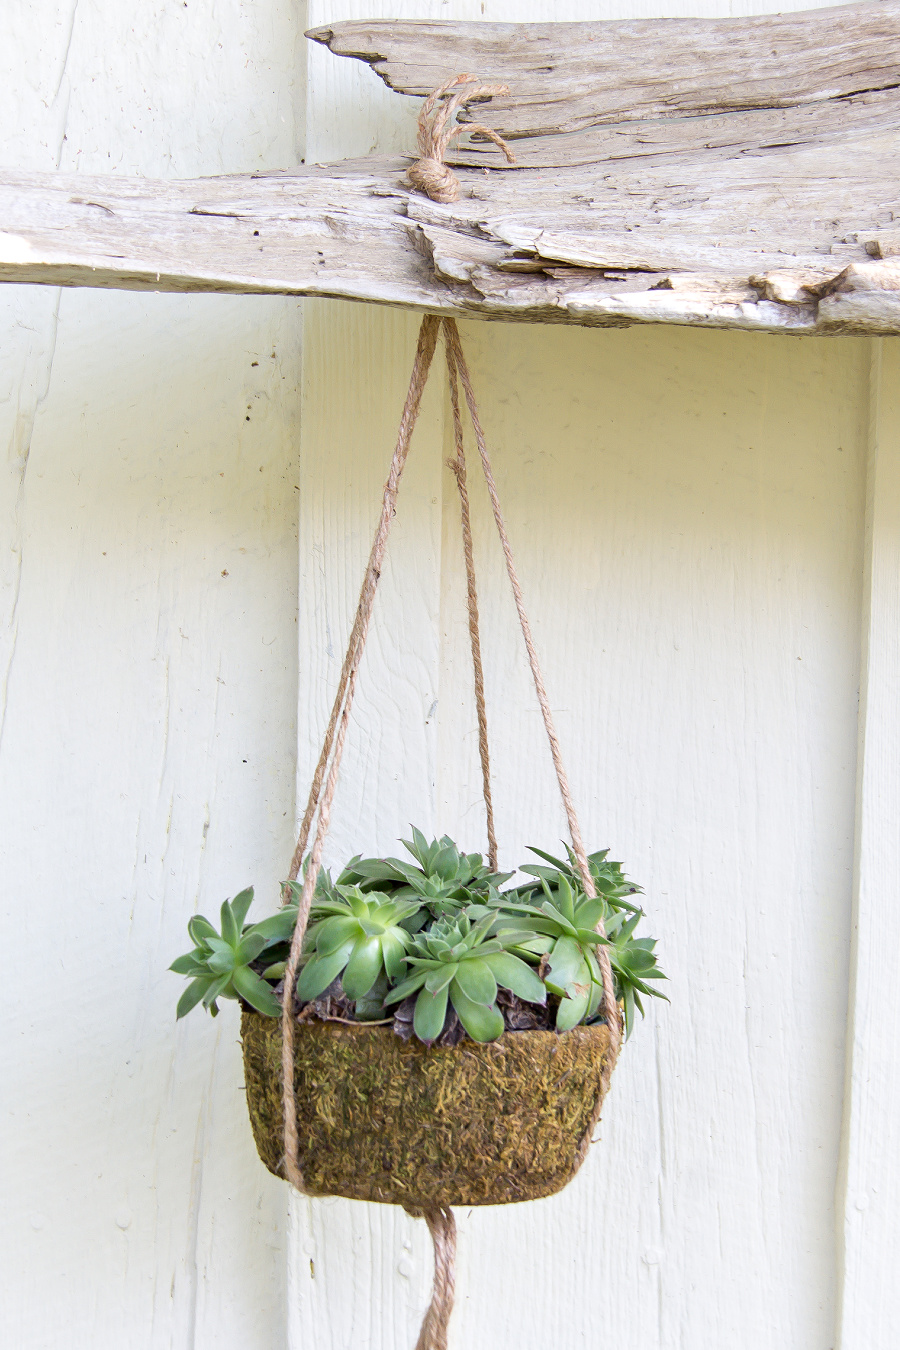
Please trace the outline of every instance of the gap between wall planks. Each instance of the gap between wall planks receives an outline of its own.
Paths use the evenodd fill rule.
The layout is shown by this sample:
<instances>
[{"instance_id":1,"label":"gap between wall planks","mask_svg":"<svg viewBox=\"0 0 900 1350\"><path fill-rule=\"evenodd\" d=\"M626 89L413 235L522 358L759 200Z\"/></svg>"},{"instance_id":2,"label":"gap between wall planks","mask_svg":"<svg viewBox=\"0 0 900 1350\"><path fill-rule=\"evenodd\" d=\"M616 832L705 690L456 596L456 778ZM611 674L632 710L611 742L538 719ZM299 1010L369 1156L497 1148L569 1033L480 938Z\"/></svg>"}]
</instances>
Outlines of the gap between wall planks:
<instances>
[{"instance_id":1,"label":"gap between wall planks","mask_svg":"<svg viewBox=\"0 0 900 1350\"><path fill-rule=\"evenodd\" d=\"M511 94L470 113L513 139L519 168L505 168L494 147L472 142L457 155L464 199L441 207L408 190L403 162L375 158L278 174L164 183L9 174L0 176L0 280L163 290L267 292L341 297L500 319L605 326L658 322L793 333L900 333L900 224L896 220L896 138L900 124L900 3L878 2L756 18L538 24L351 22L309 30L336 53L366 60L395 89L419 95L462 67L508 82Z\"/></svg>"},{"instance_id":2,"label":"gap between wall planks","mask_svg":"<svg viewBox=\"0 0 900 1350\"><path fill-rule=\"evenodd\" d=\"M900 987L884 954L900 951L900 905L897 900L900 871L900 727L897 692L900 687L900 346L875 339L872 343L859 745L857 777L857 811L852 952L843 1146L838 1198L843 1220L838 1246L842 1274L838 1333L840 1350L864 1350L895 1345L898 1336L897 1265L900 1254L900 1175L884 1161L896 1157L895 1130L900 1108L900 1059L897 1052L897 1029L900 1024Z\"/></svg>"}]
</instances>

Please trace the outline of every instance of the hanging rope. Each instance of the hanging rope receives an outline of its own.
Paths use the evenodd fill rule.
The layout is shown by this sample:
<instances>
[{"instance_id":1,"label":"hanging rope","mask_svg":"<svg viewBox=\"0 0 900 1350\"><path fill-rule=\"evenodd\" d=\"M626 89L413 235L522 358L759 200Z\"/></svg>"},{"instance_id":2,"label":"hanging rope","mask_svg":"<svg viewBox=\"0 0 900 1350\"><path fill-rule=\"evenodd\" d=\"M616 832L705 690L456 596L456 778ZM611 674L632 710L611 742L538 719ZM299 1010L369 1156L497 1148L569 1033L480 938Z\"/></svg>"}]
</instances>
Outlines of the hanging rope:
<instances>
[{"instance_id":1,"label":"hanging rope","mask_svg":"<svg viewBox=\"0 0 900 1350\"><path fill-rule=\"evenodd\" d=\"M499 868L491 788L486 706L481 648L476 576L474 562L463 431L458 389L456 359L449 341L446 341L446 352L456 455L455 459L446 461L456 479L461 505L461 521L467 582L467 602L470 643L473 665L475 698L479 737L479 751L482 773L482 785L489 850L489 861L492 872L497 872Z\"/></svg>"},{"instance_id":2,"label":"hanging rope","mask_svg":"<svg viewBox=\"0 0 900 1350\"><path fill-rule=\"evenodd\" d=\"M285 976L282 1021L282 1053L285 1171L292 1186L306 1192L300 1164L294 1082L294 990L312 901L319 872L358 675L402 475L436 345L439 326L444 332L456 455L448 464L455 476L459 492L480 751L491 868L497 870L497 846L494 827L479 621L463 433L458 386L462 386L514 598L583 886L589 897L596 894L516 569L472 385L455 320L426 316L422 321L410 383L375 534L336 695L291 864L290 880L299 876L314 819L318 811L314 840L307 864ZM447 1350L447 1328L453 1304L456 1229L452 1211L445 1205L407 1211L426 1220L434 1244L435 1266L432 1296L415 1350ZM610 1035L610 1050L591 1125L580 1147L579 1158L586 1152L621 1042L621 1023L607 948L601 944L596 951L603 981L603 1008ZM433 101L452 86L452 82L433 97ZM602 922L597 929L605 937Z\"/></svg>"},{"instance_id":3,"label":"hanging rope","mask_svg":"<svg viewBox=\"0 0 900 1350\"><path fill-rule=\"evenodd\" d=\"M502 513L500 502L468 368L462 348L455 319L442 320L446 343L459 372L489 494L496 526L501 543L535 687L541 710L573 846L586 895L593 898L596 892L565 768L524 601L520 583ZM601 943L596 952L603 980L603 1001L604 1015L610 1031L612 1053L610 1057L607 1080L614 1066L621 1039L620 1015L615 998L613 976L607 948ZM605 937L602 921L597 930Z\"/></svg>"},{"instance_id":4,"label":"hanging rope","mask_svg":"<svg viewBox=\"0 0 900 1350\"><path fill-rule=\"evenodd\" d=\"M383 496L382 509L371 550L340 681L291 868L290 880L297 879L311 824L316 809L328 759L333 747L331 762L321 799L315 837L302 889L297 918L284 979L282 1026L282 1061L285 1140L285 1168L289 1181L300 1191L306 1190L299 1165L296 1108L293 1089L294 988L312 899L321 864L322 849L328 825L355 687L401 478L437 340L439 320L426 315L421 326L408 394L401 418L398 438Z\"/></svg>"},{"instance_id":5,"label":"hanging rope","mask_svg":"<svg viewBox=\"0 0 900 1350\"><path fill-rule=\"evenodd\" d=\"M460 181L444 161L450 142L465 131L482 134L501 150L510 164L515 164L516 160L508 144L493 129L477 123L457 124L454 119L459 110L471 101L508 93L509 86L482 84L471 74L457 74L432 93L425 101L418 117L417 159L407 171L407 180L413 188L423 192L436 202L447 204L458 201L460 193Z\"/></svg>"}]
</instances>

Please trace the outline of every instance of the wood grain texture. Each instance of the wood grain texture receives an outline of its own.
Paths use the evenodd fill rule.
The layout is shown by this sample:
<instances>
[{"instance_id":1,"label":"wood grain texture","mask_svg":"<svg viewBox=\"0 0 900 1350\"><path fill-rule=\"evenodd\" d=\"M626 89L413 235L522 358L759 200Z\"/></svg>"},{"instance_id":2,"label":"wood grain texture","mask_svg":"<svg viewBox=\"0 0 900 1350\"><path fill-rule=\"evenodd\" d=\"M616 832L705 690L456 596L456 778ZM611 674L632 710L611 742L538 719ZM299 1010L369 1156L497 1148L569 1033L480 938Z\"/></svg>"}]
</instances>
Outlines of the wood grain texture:
<instances>
[{"instance_id":1,"label":"wood grain texture","mask_svg":"<svg viewBox=\"0 0 900 1350\"><path fill-rule=\"evenodd\" d=\"M424 97L456 71L470 71L486 82L508 84L509 93L472 107L462 119L484 121L506 139L514 139L521 164L530 165L531 140L545 141L598 126L679 119L673 137L696 132L692 120L722 113L752 113L847 101L856 96L887 90L896 111L900 81L900 6L893 0L875 1L801 13L697 19L661 18L593 22L492 24L449 22L350 21L311 29L306 36L328 46L335 54L363 59L396 92ZM542 143L536 152L557 155L556 165L569 163L577 142L569 139L549 149Z\"/></svg>"},{"instance_id":2,"label":"wood grain texture","mask_svg":"<svg viewBox=\"0 0 900 1350\"><path fill-rule=\"evenodd\" d=\"M331 296L501 319L604 326L651 322L800 333L899 332L893 194L895 138L885 132L835 163L832 152L812 144L767 162L764 179L754 157L722 159L711 178L707 163L649 163L639 168L576 167L563 173L506 175L461 170L465 195L452 207L438 206L403 187L403 161L372 159L361 164L211 180L163 182L4 174L0 183L0 280L178 292L262 293ZM786 271L797 279L789 289L780 284Z\"/></svg>"},{"instance_id":3,"label":"wood grain texture","mask_svg":"<svg viewBox=\"0 0 900 1350\"><path fill-rule=\"evenodd\" d=\"M436 206L404 185L404 161L377 157L272 174L176 182L0 175L0 280L176 291L260 292L348 298L499 319L607 326L652 322L796 333L900 333L900 273L890 261L900 246L895 214L900 106L900 6L890 0L760 18L532 24L355 21L316 28L310 34L338 54L359 56L404 93L424 93L463 65L511 83L512 94L477 111L515 141L520 168L502 173L495 148L472 143L457 156L463 196L453 207Z\"/></svg>"},{"instance_id":4,"label":"wood grain texture","mask_svg":"<svg viewBox=\"0 0 900 1350\"><path fill-rule=\"evenodd\" d=\"M900 1000L896 980L887 977L885 954L900 948L900 911L897 904L897 879L900 875L899 790L900 738L896 695L900 650L900 357L896 343L873 342L860 723L854 914L843 1163L839 1190L842 1224L839 1234L842 1275L840 1350L892 1345L900 1319L897 1272L900 1183L892 1139L900 1102L900 1064L895 1032L900 1021Z\"/></svg>"}]
</instances>

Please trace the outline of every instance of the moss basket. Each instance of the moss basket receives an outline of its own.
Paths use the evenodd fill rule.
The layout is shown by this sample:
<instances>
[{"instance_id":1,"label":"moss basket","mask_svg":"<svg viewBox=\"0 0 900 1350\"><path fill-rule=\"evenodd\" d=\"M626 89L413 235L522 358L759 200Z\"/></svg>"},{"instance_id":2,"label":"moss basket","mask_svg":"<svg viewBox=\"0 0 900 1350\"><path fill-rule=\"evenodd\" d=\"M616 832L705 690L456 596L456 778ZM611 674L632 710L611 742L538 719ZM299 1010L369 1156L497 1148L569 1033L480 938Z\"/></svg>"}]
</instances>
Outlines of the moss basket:
<instances>
[{"instance_id":1,"label":"moss basket","mask_svg":"<svg viewBox=\"0 0 900 1350\"><path fill-rule=\"evenodd\" d=\"M427 1048L415 1039L405 1043L388 1027L316 1022L296 1026L294 1082L300 1140L299 1161L310 1193L419 1207L437 1204L467 1206L510 1203L548 1196L563 1188L580 1165L588 1132L592 1127L609 1052L609 1034L606 1025L582 1026L562 1034L545 1030L512 1032L487 1045L466 1040L454 1048ZM273 1174L284 1177L280 1021L246 1010L241 1019L248 1110L260 1158Z\"/></svg>"}]
</instances>

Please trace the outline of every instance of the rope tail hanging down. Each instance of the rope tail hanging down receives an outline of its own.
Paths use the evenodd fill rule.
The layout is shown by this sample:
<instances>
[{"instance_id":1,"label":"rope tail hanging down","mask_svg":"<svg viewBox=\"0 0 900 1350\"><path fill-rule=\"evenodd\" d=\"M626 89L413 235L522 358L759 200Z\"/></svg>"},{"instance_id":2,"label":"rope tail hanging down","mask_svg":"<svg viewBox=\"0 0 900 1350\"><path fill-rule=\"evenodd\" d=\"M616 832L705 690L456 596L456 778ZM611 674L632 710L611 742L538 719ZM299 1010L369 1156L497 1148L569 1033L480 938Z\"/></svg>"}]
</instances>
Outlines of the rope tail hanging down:
<instances>
[{"instance_id":1,"label":"rope tail hanging down","mask_svg":"<svg viewBox=\"0 0 900 1350\"><path fill-rule=\"evenodd\" d=\"M360 667L400 485L440 329L444 335L456 456L448 464L455 476L460 496L469 624L490 862L493 870L498 866L492 802L478 608L459 389L461 385L472 427L504 557L578 866L586 894L593 897L596 893L536 651L468 369L455 320L427 316L422 320L411 378L373 542L335 698L289 873L291 882L299 876L315 818L315 830L303 880L298 914L285 975L282 1021L282 1058L285 1170L288 1180L300 1193L307 1193L300 1164L296 1105L294 1097L294 990L312 901L319 872ZM456 1228L450 1207L436 1205L407 1211L425 1219L432 1237L435 1256L433 1292L415 1350L447 1350L447 1329L453 1305ZM607 947L601 944L596 951L603 982L603 1009L610 1036L610 1051L591 1128L596 1120L621 1043L621 1022ZM430 98L430 116L440 96L469 76L458 76ZM445 108L438 135L454 110L452 98ZM581 1149L587 1149L592 1129L586 1136Z\"/></svg>"}]
</instances>

